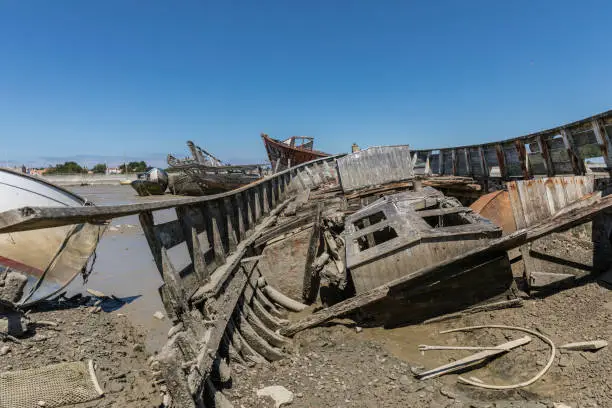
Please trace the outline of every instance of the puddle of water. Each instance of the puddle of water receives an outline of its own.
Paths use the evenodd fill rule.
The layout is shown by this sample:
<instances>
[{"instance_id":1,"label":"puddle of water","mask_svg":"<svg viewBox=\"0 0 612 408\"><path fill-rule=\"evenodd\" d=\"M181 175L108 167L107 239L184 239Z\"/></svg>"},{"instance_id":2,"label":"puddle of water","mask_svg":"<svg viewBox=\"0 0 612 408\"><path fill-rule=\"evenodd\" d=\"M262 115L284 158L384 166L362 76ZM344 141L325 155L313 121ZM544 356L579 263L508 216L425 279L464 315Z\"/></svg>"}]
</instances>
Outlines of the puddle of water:
<instances>
[{"instance_id":1,"label":"puddle of water","mask_svg":"<svg viewBox=\"0 0 612 408\"><path fill-rule=\"evenodd\" d=\"M158 291L163 282L156 267L137 215L133 215L112 220L96 250L97 258L91 275L87 284L83 285L82 279L78 276L69 287L69 293L86 293L86 287L122 298L138 297L130 303L113 312L125 314L133 325L142 327L147 336L146 345L149 351L158 351L167 339L167 333L171 325L167 318L161 321L152 316L155 312L164 310ZM139 197L130 186L79 186L70 189L97 205L118 205L176 198L175 196ZM162 221L176 217L172 210L160 211Z\"/></svg>"}]
</instances>

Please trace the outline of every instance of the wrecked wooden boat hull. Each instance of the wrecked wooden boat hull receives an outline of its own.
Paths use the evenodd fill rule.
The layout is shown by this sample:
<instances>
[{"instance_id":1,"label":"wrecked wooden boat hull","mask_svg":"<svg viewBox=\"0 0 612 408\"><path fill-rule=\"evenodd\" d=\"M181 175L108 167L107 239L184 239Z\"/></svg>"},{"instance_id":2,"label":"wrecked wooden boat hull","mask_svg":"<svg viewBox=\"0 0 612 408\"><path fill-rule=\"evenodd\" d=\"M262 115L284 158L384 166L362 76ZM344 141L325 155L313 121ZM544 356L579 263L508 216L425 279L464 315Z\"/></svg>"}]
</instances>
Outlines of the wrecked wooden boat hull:
<instances>
[{"instance_id":1,"label":"wrecked wooden boat hull","mask_svg":"<svg viewBox=\"0 0 612 408\"><path fill-rule=\"evenodd\" d=\"M309 142L305 143L300 146L296 146L295 141L297 137L290 138L285 141L281 141L270 137L266 134L261 135L273 171L277 171L286 169L290 167L300 165L310 161L329 156L329 154L315 150L313 150L313 138L309 138Z\"/></svg>"},{"instance_id":2,"label":"wrecked wooden boat hull","mask_svg":"<svg viewBox=\"0 0 612 408\"><path fill-rule=\"evenodd\" d=\"M138 175L138 179L131 182L131 186L140 196L163 195L168 187L168 174L164 171L158 168L153 168L146 172Z\"/></svg>"},{"instance_id":3,"label":"wrecked wooden boat hull","mask_svg":"<svg viewBox=\"0 0 612 408\"><path fill-rule=\"evenodd\" d=\"M347 267L350 271L357 294L362 293L388 282L406 275L422 267L454 257L484 243L489 239L501 236L501 229L460 204L456 199L444 196L432 188L426 188L420 191L412 191L386 196L346 218L345 229L347 245Z\"/></svg>"},{"instance_id":4,"label":"wrecked wooden boat hull","mask_svg":"<svg viewBox=\"0 0 612 408\"><path fill-rule=\"evenodd\" d=\"M0 267L5 273L9 270L27 277L28 283L24 289L27 291L33 287L34 283L44 275L44 283L26 303L30 303L48 296L60 290L81 272L95 249L105 226L82 223L80 224L11 233L0 234ZM40 179L0 168L0 210L5 211L17 208L40 207L82 207L90 204L86 200L62 188ZM15 302L20 300L16 293L11 293L8 300ZM0 287L0 297L3 292Z\"/></svg>"},{"instance_id":5,"label":"wrecked wooden boat hull","mask_svg":"<svg viewBox=\"0 0 612 408\"><path fill-rule=\"evenodd\" d=\"M208 197L186 198L155 203L143 203L136 206L116 206L60 212L36 209L28 216L15 211L0 215L10 221L0 224L0 232L18 231L39 226L59 226L67 223L138 214L156 265L166 282L161 292L167 312L174 325L167 344L159 355L159 361L174 407L232 406L221 391L231 385L232 368L236 362L243 366L283 358L287 337L307 328L390 299L389 306L409 310L431 303L431 292L436 290L436 282L450 278L459 283L453 288L459 296L474 280L483 279L480 266L498 259L502 270L507 266L506 251L556 231L590 220L599 212L612 208L612 197L602 198L591 207L571 212L557 219L489 241L489 246L479 246L455 257L418 270L361 294L342 301L289 325L283 316L291 310L298 310L303 306L284 296L262 279L268 272L261 265L257 243L271 238L266 233L290 222L280 222L281 212L289 200L303 197L332 195L339 192L333 188L311 194L319 186L337 183L336 156L320 159L295 167L231 192ZM349 199L343 198L348 213L376 201L381 190L369 185L370 196L355 194ZM187 247L188 261L174 264L169 253L179 246ZM176 210L177 220L159 223L155 212L171 208ZM490 173L488 180L473 180L479 183L508 180L507 172ZM454 160L456 171L462 163L456 152L443 155ZM452 301L446 293L438 294L436 301ZM411 160L420 159L416 151ZM598 122L609 119L597 116Z\"/></svg>"},{"instance_id":6,"label":"wrecked wooden boat hull","mask_svg":"<svg viewBox=\"0 0 612 408\"><path fill-rule=\"evenodd\" d=\"M230 191L256 181L262 177L263 173L260 165L253 164L247 165L232 165L226 164L205 150L196 145L191 140L187 144L192 154L192 158L178 159L168 154L167 161L173 174L170 180L170 188L175 194L188 195L211 195Z\"/></svg>"},{"instance_id":7,"label":"wrecked wooden boat hull","mask_svg":"<svg viewBox=\"0 0 612 408\"><path fill-rule=\"evenodd\" d=\"M217 194L233 190L254 182L261 178L259 174L248 174L228 172L224 173L195 165L191 165L188 169L176 167L174 169L178 171L171 173L169 188L175 194L196 196Z\"/></svg>"}]
</instances>

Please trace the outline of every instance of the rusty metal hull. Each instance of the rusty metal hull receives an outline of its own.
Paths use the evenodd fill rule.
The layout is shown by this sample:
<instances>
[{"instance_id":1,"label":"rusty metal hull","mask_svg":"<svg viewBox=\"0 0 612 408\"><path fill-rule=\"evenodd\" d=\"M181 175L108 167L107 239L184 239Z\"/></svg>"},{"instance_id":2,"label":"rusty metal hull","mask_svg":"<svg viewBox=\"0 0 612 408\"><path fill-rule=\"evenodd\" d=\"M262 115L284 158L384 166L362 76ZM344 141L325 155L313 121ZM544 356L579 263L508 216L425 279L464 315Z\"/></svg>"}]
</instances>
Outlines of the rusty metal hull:
<instances>
[{"instance_id":1,"label":"rusty metal hull","mask_svg":"<svg viewBox=\"0 0 612 408\"><path fill-rule=\"evenodd\" d=\"M513 214L508 192L504 190L500 190L482 196L472 204L470 206L471 209L478 214L489 220L501 228L504 234L508 234L516 231L516 225Z\"/></svg>"}]
</instances>

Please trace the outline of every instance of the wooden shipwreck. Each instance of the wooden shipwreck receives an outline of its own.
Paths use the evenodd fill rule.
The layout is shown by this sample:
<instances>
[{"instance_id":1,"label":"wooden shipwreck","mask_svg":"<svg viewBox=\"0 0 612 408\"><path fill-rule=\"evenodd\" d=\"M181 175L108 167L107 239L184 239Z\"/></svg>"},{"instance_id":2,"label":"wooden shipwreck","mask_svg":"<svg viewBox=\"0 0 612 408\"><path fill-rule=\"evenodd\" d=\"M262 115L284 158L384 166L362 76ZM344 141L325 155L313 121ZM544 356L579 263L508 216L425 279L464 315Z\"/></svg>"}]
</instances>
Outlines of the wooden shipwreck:
<instances>
[{"instance_id":1,"label":"wooden shipwreck","mask_svg":"<svg viewBox=\"0 0 612 408\"><path fill-rule=\"evenodd\" d=\"M594 141L608 163L609 130L612 125L612 111L559 128L493 144L423 151L380 149L380 156L409 166L379 183L365 173L352 179L350 189L343 190L342 155L322 157L291 167L232 191L214 195L126 205L70 208L26 207L0 213L0 234L99 221L138 213L157 268L165 283L159 292L174 326L158 359L174 407L232 406L222 390L231 386L232 368L281 359L289 352L290 336L304 329L359 310L374 313L400 311L406 321L419 321L432 314L430 305L436 305L435 315L477 305L485 308L517 303L512 297L513 278L510 274L507 251L592 221L602 241L609 239L610 224L605 213L612 208L612 196L594 193L546 213L506 235L451 198L426 187L452 184L481 185L483 192L496 185L538 175L555 176L562 172L582 176L586 171L581 143ZM308 260L302 265L305 281L317 276L336 282L342 296L320 310L291 323L287 318L291 312L303 310L306 306L269 284L274 272L265 265L265 246L305 233ZM375 261L395 256L411 270L386 269L385 275L371 276L377 272ZM413 265L406 250L435 253L426 263ZM377 243L378 231L392 226L400 240L387 239ZM162 223L159 212L171 209L177 218ZM451 255L432 249L443 241ZM355 279L354 292L350 293L351 279ZM563 148L555 140L560 132Z\"/></svg>"},{"instance_id":2,"label":"wooden shipwreck","mask_svg":"<svg viewBox=\"0 0 612 408\"><path fill-rule=\"evenodd\" d=\"M190 140L187 144L192 154L192 158L184 159L178 159L168 154L167 161L171 171L169 184L170 189L174 194L187 195L206 195L219 193L235 189L257 180L263 176L262 166L257 164L241 165L230 165L223 162L210 153L196 145Z\"/></svg>"},{"instance_id":3,"label":"wooden shipwreck","mask_svg":"<svg viewBox=\"0 0 612 408\"><path fill-rule=\"evenodd\" d=\"M362 293L412 272L424 266L434 264L456 256L477 246L486 244L488 239L501 237L501 229L468 208L464 207L455 198L443 196L439 191L426 186L423 190L399 193L383 197L366 207L347 217L345 227L347 245L346 252L347 264L357 293Z\"/></svg>"},{"instance_id":4,"label":"wooden shipwreck","mask_svg":"<svg viewBox=\"0 0 612 408\"><path fill-rule=\"evenodd\" d=\"M282 170L324 157L329 156L329 154L314 150L314 138L306 136L293 136L283 141L272 138L262 132L261 136L265 146L271 166L274 172Z\"/></svg>"}]
</instances>

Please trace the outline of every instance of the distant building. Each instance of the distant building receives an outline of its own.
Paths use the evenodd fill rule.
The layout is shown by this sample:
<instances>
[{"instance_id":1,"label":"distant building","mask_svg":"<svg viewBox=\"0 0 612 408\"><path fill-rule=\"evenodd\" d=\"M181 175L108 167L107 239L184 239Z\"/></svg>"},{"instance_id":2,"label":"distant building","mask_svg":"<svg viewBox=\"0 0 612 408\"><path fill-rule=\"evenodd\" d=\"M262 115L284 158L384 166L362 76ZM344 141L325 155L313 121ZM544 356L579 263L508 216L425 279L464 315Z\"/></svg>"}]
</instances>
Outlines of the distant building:
<instances>
[{"instance_id":1,"label":"distant building","mask_svg":"<svg viewBox=\"0 0 612 408\"><path fill-rule=\"evenodd\" d=\"M35 175L40 176L44 175L49 169L50 168L31 168L27 170L30 175Z\"/></svg>"},{"instance_id":2,"label":"distant building","mask_svg":"<svg viewBox=\"0 0 612 408\"><path fill-rule=\"evenodd\" d=\"M108 168L107 169L107 174L122 174L123 172L123 170L119 167L110 167Z\"/></svg>"}]
</instances>

